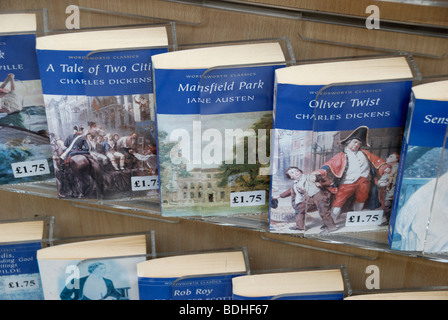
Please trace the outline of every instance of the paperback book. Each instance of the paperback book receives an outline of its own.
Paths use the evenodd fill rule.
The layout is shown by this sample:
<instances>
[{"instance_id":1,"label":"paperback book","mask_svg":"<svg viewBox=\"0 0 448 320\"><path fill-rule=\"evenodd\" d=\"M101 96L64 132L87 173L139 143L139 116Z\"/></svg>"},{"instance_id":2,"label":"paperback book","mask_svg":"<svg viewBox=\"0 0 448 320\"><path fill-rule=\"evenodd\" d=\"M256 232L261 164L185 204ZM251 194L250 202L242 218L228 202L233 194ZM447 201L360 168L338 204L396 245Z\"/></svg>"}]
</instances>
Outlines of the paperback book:
<instances>
[{"instance_id":1,"label":"paperback book","mask_svg":"<svg viewBox=\"0 0 448 320\"><path fill-rule=\"evenodd\" d=\"M230 300L232 297L232 278L243 275L247 273L246 261L242 251L229 251L227 252L221 252L189 254L158 258L139 263L137 267L140 297L141 300Z\"/></svg>"},{"instance_id":2,"label":"paperback book","mask_svg":"<svg viewBox=\"0 0 448 320\"><path fill-rule=\"evenodd\" d=\"M292 66L276 71L276 89L271 168L271 187L269 219L271 232L280 233L325 234L340 232L356 232L386 228L389 220L396 172L399 159L412 82L412 72L405 57L384 58L329 62Z\"/></svg>"},{"instance_id":3,"label":"paperback book","mask_svg":"<svg viewBox=\"0 0 448 320\"><path fill-rule=\"evenodd\" d=\"M183 50L159 55L153 57L154 68L159 156L161 211L163 216L218 216L253 213L267 213L268 209L267 195L269 187L269 140L272 121L274 70L285 66L285 58L278 42L243 44Z\"/></svg>"},{"instance_id":4,"label":"paperback book","mask_svg":"<svg viewBox=\"0 0 448 320\"><path fill-rule=\"evenodd\" d=\"M0 14L0 185L43 181L54 177L51 151L40 77L35 47L36 43L36 14Z\"/></svg>"},{"instance_id":5,"label":"paperback book","mask_svg":"<svg viewBox=\"0 0 448 320\"><path fill-rule=\"evenodd\" d=\"M409 113L406 128L397 179L396 196L393 206L392 218L389 228L389 244L392 249L404 251L414 251L430 253L448 253L448 239L445 230L448 222L447 217L447 176L448 168L446 142L448 123L448 80L417 85L413 87Z\"/></svg>"},{"instance_id":6,"label":"paperback book","mask_svg":"<svg viewBox=\"0 0 448 320\"><path fill-rule=\"evenodd\" d=\"M41 241L44 236L44 221L38 220L34 221L12 222L0 223L0 300L43 300L43 295L41 281L36 255L37 250L41 249L42 245Z\"/></svg>"},{"instance_id":7,"label":"paperback book","mask_svg":"<svg viewBox=\"0 0 448 320\"><path fill-rule=\"evenodd\" d=\"M363 301L374 300L388 301L393 300L401 300L399 301L408 300L418 301L427 300L433 301L440 300L448 300L448 291L441 289L423 289L419 290L391 290L378 293L376 292L371 292L360 294L355 294L345 298L344 300L359 300Z\"/></svg>"},{"instance_id":8,"label":"paperback book","mask_svg":"<svg viewBox=\"0 0 448 320\"><path fill-rule=\"evenodd\" d=\"M345 284L343 276L340 269L314 270L300 271L282 272L259 274L236 277L232 280L233 286L233 300L343 300L345 293Z\"/></svg>"},{"instance_id":9,"label":"paperback book","mask_svg":"<svg viewBox=\"0 0 448 320\"><path fill-rule=\"evenodd\" d=\"M79 32L40 37L37 42L37 51L41 73L59 196L63 198L83 198L118 199L139 197L151 195L158 198L157 151L155 136L154 107L151 55L168 51L168 40L165 26L145 28Z\"/></svg>"},{"instance_id":10,"label":"paperback book","mask_svg":"<svg viewBox=\"0 0 448 320\"><path fill-rule=\"evenodd\" d=\"M137 272L137 264L146 260L146 236L138 235L77 242L57 245L37 250L37 258L42 281L43 292L45 300L139 300Z\"/></svg>"}]
</instances>

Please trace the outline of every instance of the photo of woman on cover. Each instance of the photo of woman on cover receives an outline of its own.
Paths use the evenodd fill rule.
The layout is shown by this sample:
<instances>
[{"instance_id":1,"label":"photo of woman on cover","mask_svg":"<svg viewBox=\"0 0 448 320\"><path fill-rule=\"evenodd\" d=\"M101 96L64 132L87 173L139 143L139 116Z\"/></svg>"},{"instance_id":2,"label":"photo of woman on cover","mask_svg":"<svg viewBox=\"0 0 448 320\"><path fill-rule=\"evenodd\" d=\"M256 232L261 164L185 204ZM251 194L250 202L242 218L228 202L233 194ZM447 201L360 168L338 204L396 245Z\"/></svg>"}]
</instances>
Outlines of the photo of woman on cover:
<instances>
[{"instance_id":1,"label":"photo of woman on cover","mask_svg":"<svg viewBox=\"0 0 448 320\"><path fill-rule=\"evenodd\" d=\"M122 293L119 292L114 286L114 282L107 278L105 278L107 271L106 265L101 262L94 262L88 266L87 270L89 274L78 279L74 279L70 285L66 285L60 295L61 300L119 300L124 298Z\"/></svg>"}]
</instances>

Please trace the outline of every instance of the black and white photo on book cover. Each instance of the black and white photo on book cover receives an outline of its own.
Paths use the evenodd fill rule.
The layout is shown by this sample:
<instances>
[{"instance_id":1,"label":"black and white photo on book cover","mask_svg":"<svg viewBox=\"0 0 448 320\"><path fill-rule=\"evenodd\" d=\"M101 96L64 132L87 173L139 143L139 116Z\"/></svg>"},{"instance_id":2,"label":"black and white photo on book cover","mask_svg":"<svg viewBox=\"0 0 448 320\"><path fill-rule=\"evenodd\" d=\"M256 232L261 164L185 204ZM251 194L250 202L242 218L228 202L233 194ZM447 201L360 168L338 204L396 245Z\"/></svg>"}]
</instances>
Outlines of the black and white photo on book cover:
<instances>
[{"instance_id":1,"label":"black and white photo on book cover","mask_svg":"<svg viewBox=\"0 0 448 320\"><path fill-rule=\"evenodd\" d=\"M39 260L39 267L42 273L42 283L45 300L139 300L136 266L138 262L142 262L145 258L137 257L125 257L123 258L113 258L77 260Z\"/></svg>"}]
</instances>

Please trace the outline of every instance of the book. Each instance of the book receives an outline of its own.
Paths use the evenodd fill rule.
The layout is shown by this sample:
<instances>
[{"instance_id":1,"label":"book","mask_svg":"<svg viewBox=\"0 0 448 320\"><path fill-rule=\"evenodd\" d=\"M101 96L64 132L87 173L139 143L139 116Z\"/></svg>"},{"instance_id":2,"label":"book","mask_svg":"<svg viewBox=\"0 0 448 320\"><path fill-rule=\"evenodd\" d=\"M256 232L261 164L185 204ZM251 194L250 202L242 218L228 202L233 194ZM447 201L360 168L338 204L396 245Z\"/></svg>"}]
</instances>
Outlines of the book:
<instances>
[{"instance_id":1,"label":"book","mask_svg":"<svg viewBox=\"0 0 448 320\"><path fill-rule=\"evenodd\" d=\"M377 293L355 294L344 299L345 300L432 300L448 300L448 291L444 290L417 290L415 291L403 291L387 292Z\"/></svg>"},{"instance_id":2,"label":"book","mask_svg":"<svg viewBox=\"0 0 448 320\"><path fill-rule=\"evenodd\" d=\"M275 42L239 44L181 50L153 56L156 103L157 128L159 151L159 172L161 211L163 216L219 216L250 213L268 213L266 198L269 186L269 141L272 121L274 70L285 66L285 59L279 43Z\"/></svg>"},{"instance_id":3,"label":"book","mask_svg":"<svg viewBox=\"0 0 448 320\"><path fill-rule=\"evenodd\" d=\"M15 14L0 14L0 185L35 182L46 180L54 178L52 158L40 77L35 47L36 43L36 15L31 13L19 13Z\"/></svg>"},{"instance_id":4,"label":"book","mask_svg":"<svg viewBox=\"0 0 448 320\"><path fill-rule=\"evenodd\" d=\"M387 229L391 195L387 191L393 189L394 177L401 147L412 83L412 71L406 57L388 57L382 58L327 62L298 65L276 70L276 89L271 157L271 186L269 220L270 231L276 233L296 233L312 235Z\"/></svg>"},{"instance_id":5,"label":"book","mask_svg":"<svg viewBox=\"0 0 448 320\"><path fill-rule=\"evenodd\" d=\"M43 295L41 282L36 255L37 250L41 249L42 245L41 241L44 236L44 221L40 220L31 221L22 221L6 222L0 223L0 300L43 300Z\"/></svg>"},{"instance_id":6,"label":"book","mask_svg":"<svg viewBox=\"0 0 448 320\"><path fill-rule=\"evenodd\" d=\"M343 277L340 269L294 271L259 274L236 277L232 280L233 288L233 300L343 300L345 287Z\"/></svg>"},{"instance_id":7,"label":"book","mask_svg":"<svg viewBox=\"0 0 448 320\"><path fill-rule=\"evenodd\" d=\"M239 251L229 251L225 252L220 252L189 254L158 258L139 263L137 267L139 280L140 300L230 300L232 296L232 278L247 273L247 267L243 252Z\"/></svg>"},{"instance_id":8,"label":"book","mask_svg":"<svg viewBox=\"0 0 448 320\"><path fill-rule=\"evenodd\" d=\"M119 199L152 196L158 198L157 149L155 135L154 102L151 55L168 51L168 35L165 27L144 27L136 28L95 31L75 32L39 37L37 41L37 52L42 79L44 97L48 120L59 198L82 198Z\"/></svg>"},{"instance_id":9,"label":"book","mask_svg":"<svg viewBox=\"0 0 448 320\"><path fill-rule=\"evenodd\" d=\"M45 300L138 300L139 295L138 291L137 264L146 260L146 235L136 235L74 242L56 245L38 250L37 256L42 282L43 292Z\"/></svg>"},{"instance_id":10,"label":"book","mask_svg":"<svg viewBox=\"0 0 448 320\"><path fill-rule=\"evenodd\" d=\"M396 195L393 205L393 209L388 238L391 249L403 251L415 251L431 253L448 253L448 238L443 230L448 222L446 218L447 196L447 171L446 134L448 126L448 80L417 85L412 88L412 96L398 172L396 188Z\"/></svg>"}]
</instances>

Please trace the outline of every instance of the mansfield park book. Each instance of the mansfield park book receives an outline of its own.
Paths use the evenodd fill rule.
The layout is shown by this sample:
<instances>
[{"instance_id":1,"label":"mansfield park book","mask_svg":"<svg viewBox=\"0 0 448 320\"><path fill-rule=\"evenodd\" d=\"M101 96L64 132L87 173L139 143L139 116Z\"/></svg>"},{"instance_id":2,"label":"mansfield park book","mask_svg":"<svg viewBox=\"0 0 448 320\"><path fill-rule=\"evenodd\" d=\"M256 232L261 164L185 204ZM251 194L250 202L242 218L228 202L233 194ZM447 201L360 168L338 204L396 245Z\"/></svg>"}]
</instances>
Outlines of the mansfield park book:
<instances>
[{"instance_id":1,"label":"mansfield park book","mask_svg":"<svg viewBox=\"0 0 448 320\"><path fill-rule=\"evenodd\" d=\"M304 64L276 70L276 93L274 109L274 127L272 137L271 162L270 231L278 233L328 234L338 232L353 232L386 228L390 214L395 180L412 83L412 72L406 57L379 58Z\"/></svg>"},{"instance_id":2,"label":"mansfield park book","mask_svg":"<svg viewBox=\"0 0 448 320\"><path fill-rule=\"evenodd\" d=\"M75 32L39 37L37 41L37 50L55 169L59 198L83 198L116 199L155 196L158 200L157 149L155 135L155 121L151 55L167 51L168 41L166 27L144 27L94 31Z\"/></svg>"},{"instance_id":3,"label":"mansfield park book","mask_svg":"<svg viewBox=\"0 0 448 320\"><path fill-rule=\"evenodd\" d=\"M49 143L48 129L36 52L36 15L29 13L19 14L0 14L0 185L7 184L35 182L54 178L51 150Z\"/></svg>"},{"instance_id":4,"label":"mansfield park book","mask_svg":"<svg viewBox=\"0 0 448 320\"><path fill-rule=\"evenodd\" d=\"M269 187L269 138L272 121L274 71L285 66L285 59L280 45L274 42L217 46L183 50L153 56L155 84L159 155L161 211L163 216L218 216L267 212L267 195Z\"/></svg>"}]
</instances>

